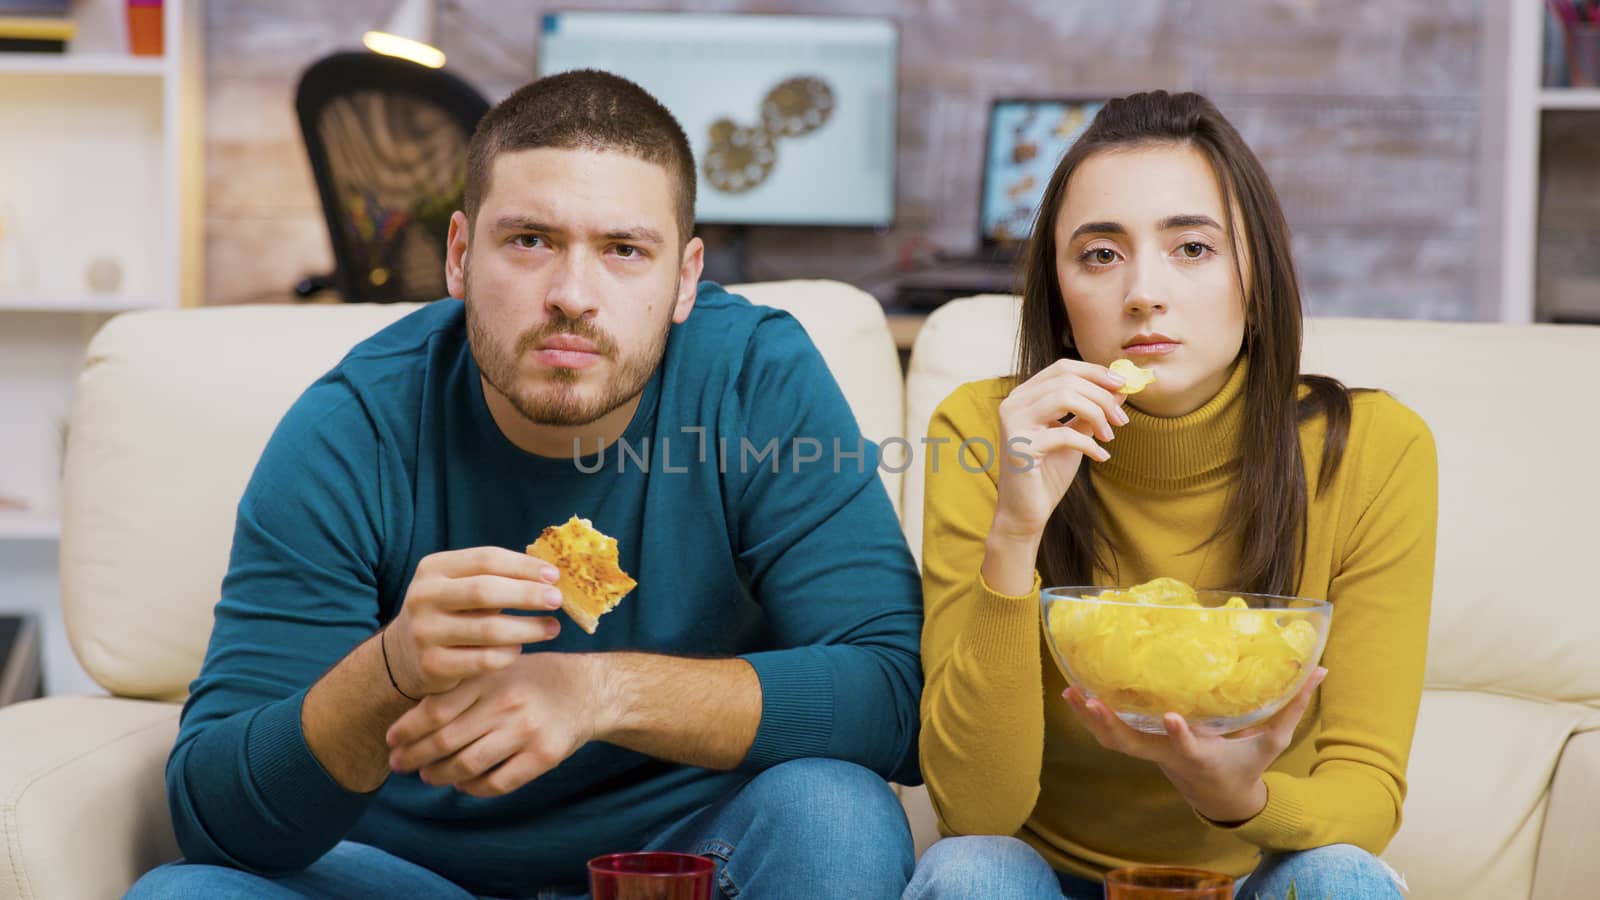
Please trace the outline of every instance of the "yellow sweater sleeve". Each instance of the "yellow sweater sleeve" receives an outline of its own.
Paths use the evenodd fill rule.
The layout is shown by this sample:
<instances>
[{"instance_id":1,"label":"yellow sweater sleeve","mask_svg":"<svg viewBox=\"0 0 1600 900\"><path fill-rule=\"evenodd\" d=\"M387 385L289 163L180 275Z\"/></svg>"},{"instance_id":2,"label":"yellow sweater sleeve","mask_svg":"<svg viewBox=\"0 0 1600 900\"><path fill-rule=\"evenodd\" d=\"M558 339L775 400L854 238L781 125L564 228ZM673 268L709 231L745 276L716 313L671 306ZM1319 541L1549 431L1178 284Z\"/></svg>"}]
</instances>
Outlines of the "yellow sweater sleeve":
<instances>
[{"instance_id":1,"label":"yellow sweater sleeve","mask_svg":"<svg viewBox=\"0 0 1600 900\"><path fill-rule=\"evenodd\" d=\"M1015 834L1026 821L1038 798L1044 739L1038 574L1029 596L1014 597L993 593L980 578L986 538L998 497L995 471L977 471L999 446L998 425L968 384L942 402L930 422L923 540L925 617L921 651L925 676L920 747L923 774L943 834ZM975 442L965 455L960 448L967 439L983 439L987 448Z\"/></svg>"},{"instance_id":2,"label":"yellow sweater sleeve","mask_svg":"<svg viewBox=\"0 0 1600 900\"><path fill-rule=\"evenodd\" d=\"M1239 837L1268 851L1292 851L1345 842L1380 853L1399 828L1406 787L1405 774L1421 697L1434 570L1437 517L1437 458L1432 435L1418 416L1381 394L1363 447L1350 446L1365 458L1345 460L1362 474L1347 487L1360 493L1354 520L1347 530L1341 564L1328 589L1334 613L1322 664L1330 671L1320 690L1320 727L1314 739L1310 775L1300 777L1272 770L1264 776L1270 798L1260 814L1232 829Z\"/></svg>"}]
</instances>

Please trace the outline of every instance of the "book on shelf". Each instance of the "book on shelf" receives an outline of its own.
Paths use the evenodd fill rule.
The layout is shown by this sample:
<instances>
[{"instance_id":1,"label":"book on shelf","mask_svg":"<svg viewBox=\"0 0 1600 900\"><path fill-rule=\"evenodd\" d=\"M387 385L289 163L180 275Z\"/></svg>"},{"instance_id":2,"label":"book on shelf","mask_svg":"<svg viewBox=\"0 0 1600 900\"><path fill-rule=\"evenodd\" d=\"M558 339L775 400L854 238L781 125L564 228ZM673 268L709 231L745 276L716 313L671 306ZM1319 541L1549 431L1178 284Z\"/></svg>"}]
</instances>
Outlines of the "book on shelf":
<instances>
[{"instance_id":1,"label":"book on shelf","mask_svg":"<svg viewBox=\"0 0 1600 900\"><path fill-rule=\"evenodd\" d=\"M31 52L62 53L76 32L76 25L71 19L58 16L36 15L0 15L0 52Z\"/></svg>"},{"instance_id":2,"label":"book on shelf","mask_svg":"<svg viewBox=\"0 0 1600 900\"><path fill-rule=\"evenodd\" d=\"M17 15L24 16L44 16L65 17L69 14L70 0L0 0L0 17Z\"/></svg>"}]
</instances>

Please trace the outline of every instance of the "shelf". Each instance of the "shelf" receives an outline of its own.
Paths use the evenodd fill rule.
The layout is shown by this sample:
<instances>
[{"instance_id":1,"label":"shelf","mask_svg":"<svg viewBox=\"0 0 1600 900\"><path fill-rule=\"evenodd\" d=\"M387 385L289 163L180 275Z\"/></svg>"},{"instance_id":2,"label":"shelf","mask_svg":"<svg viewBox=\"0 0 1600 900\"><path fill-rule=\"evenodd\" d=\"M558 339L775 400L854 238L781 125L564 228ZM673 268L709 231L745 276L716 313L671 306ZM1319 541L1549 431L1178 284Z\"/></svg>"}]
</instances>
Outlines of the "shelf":
<instances>
[{"instance_id":1,"label":"shelf","mask_svg":"<svg viewBox=\"0 0 1600 900\"><path fill-rule=\"evenodd\" d=\"M1600 88L1545 88L1539 92L1539 104L1541 109L1550 110L1600 110Z\"/></svg>"},{"instance_id":2,"label":"shelf","mask_svg":"<svg viewBox=\"0 0 1600 900\"><path fill-rule=\"evenodd\" d=\"M0 314L11 312L40 313L116 313L147 309L172 308L175 304L148 297L91 296L63 298L13 297L0 296Z\"/></svg>"},{"instance_id":3,"label":"shelf","mask_svg":"<svg viewBox=\"0 0 1600 900\"><path fill-rule=\"evenodd\" d=\"M12 53L0 53L0 74L92 76L127 76L160 77L166 73L166 57L141 57L124 54L88 54Z\"/></svg>"},{"instance_id":4,"label":"shelf","mask_svg":"<svg viewBox=\"0 0 1600 900\"><path fill-rule=\"evenodd\" d=\"M11 540L57 540L60 536L61 528L59 520L41 514L0 510L0 541Z\"/></svg>"}]
</instances>

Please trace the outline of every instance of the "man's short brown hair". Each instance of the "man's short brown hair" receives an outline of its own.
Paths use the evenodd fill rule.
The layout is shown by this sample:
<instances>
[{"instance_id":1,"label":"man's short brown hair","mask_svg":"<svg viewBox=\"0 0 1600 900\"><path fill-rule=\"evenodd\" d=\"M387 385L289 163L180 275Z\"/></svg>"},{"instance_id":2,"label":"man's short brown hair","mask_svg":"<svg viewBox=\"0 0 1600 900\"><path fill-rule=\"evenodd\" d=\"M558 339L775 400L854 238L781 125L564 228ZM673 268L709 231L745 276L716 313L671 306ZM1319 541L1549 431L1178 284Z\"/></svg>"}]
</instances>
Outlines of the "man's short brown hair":
<instances>
[{"instance_id":1,"label":"man's short brown hair","mask_svg":"<svg viewBox=\"0 0 1600 900\"><path fill-rule=\"evenodd\" d=\"M696 185L695 163L685 133L675 118L657 99L633 82L608 72L586 69L551 75L528 83L492 108L479 122L468 146L463 206L469 221L474 221L490 186L493 162L500 153L543 148L615 151L663 166L675 182L680 246L688 241L693 232Z\"/></svg>"}]
</instances>

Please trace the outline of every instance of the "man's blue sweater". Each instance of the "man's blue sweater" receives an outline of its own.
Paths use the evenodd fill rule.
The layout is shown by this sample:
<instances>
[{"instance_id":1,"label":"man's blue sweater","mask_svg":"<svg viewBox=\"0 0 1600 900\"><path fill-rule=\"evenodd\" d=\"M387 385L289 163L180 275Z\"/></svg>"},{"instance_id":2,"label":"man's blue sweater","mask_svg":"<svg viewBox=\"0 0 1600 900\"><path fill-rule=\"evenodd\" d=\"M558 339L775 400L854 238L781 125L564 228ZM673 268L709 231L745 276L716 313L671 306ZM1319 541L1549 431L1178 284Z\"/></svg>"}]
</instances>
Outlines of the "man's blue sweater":
<instances>
[{"instance_id":1,"label":"man's blue sweater","mask_svg":"<svg viewBox=\"0 0 1600 900\"><path fill-rule=\"evenodd\" d=\"M368 843L431 868L475 893L512 894L583 881L585 860L601 853L639 848L667 825L729 793L758 770L801 757L832 757L860 763L892 779L915 783L920 671L917 653L921 620L919 579L877 471L878 459L816 349L794 318L705 283L688 321L672 329L664 357L620 443L598 455L566 460L534 456L509 443L490 418L468 341L461 302L434 302L365 341L301 396L274 432L240 503L231 559L203 669L194 682L168 769L169 800L180 844L189 861L227 864L271 875L303 868L344 838ZM680 655L744 657L759 674L763 708L757 737L740 771L720 772L676 765L598 741L511 795L485 800L397 775L371 795L346 791L326 773L307 747L299 717L307 688L397 612L419 559L433 552L486 545L520 549L574 513L618 539L622 565L640 584L590 637L569 622L555 641L528 647L529 652L640 650Z\"/></svg>"}]
</instances>

